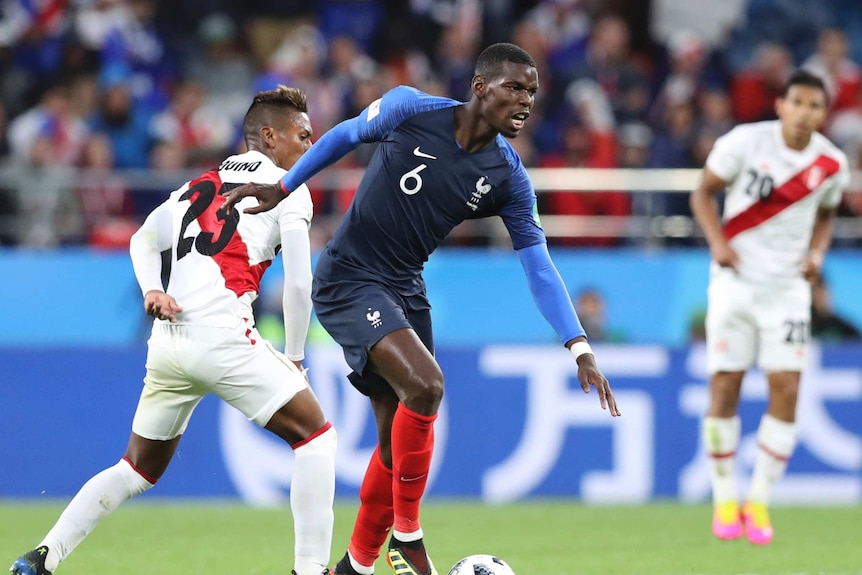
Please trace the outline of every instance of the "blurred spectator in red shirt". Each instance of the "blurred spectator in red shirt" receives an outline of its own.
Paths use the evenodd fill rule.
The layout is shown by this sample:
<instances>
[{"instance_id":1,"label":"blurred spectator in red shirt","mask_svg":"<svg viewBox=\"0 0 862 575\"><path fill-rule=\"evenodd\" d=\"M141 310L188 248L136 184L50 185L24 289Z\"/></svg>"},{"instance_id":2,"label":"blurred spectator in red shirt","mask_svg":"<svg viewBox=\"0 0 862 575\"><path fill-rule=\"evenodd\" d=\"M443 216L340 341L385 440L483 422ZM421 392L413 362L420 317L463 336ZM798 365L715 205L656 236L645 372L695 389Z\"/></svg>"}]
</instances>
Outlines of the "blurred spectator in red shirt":
<instances>
[{"instance_id":1,"label":"blurred spectator in red shirt","mask_svg":"<svg viewBox=\"0 0 862 575\"><path fill-rule=\"evenodd\" d=\"M195 81L186 81L177 85L173 91L169 107L152 118L149 129L153 141L171 141L179 144L184 148L185 156L189 164L209 169L219 162L229 151L234 135L234 126L223 109L208 103L208 96L202 85Z\"/></svg>"},{"instance_id":2,"label":"blurred spectator in red shirt","mask_svg":"<svg viewBox=\"0 0 862 575\"><path fill-rule=\"evenodd\" d=\"M82 182L75 191L78 198L88 243L93 246L107 248L127 248L132 234L136 231L140 224L134 216L135 211L130 191L124 179L114 171L114 159L110 139L103 135L99 134L90 137L85 144L81 164L84 170Z\"/></svg>"},{"instance_id":3,"label":"blurred spectator in red shirt","mask_svg":"<svg viewBox=\"0 0 862 575\"><path fill-rule=\"evenodd\" d=\"M617 168L616 149L616 138L608 104L600 100L601 93L589 80L583 80L568 95L570 101L575 107L578 116L563 128L561 152L547 155L540 160L539 167L548 168ZM631 208L629 196L623 192L581 192L567 191L563 188L558 191L553 191L543 194L544 213L555 215L584 216L628 216ZM577 230L572 229L572 236L548 239L551 244L591 246L607 246L620 244L620 239L613 235L593 237L578 237Z\"/></svg>"},{"instance_id":4,"label":"blurred spectator in red shirt","mask_svg":"<svg viewBox=\"0 0 862 575\"><path fill-rule=\"evenodd\" d=\"M787 47L782 44L770 42L764 42L755 49L751 65L734 76L731 82L731 97L734 116L737 122L746 123L771 119L775 119L775 100L781 96L786 82L794 68L792 55Z\"/></svg>"},{"instance_id":5,"label":"blurred spectator in red shirt","mask_svg":"<svg viewBox=\"0 0 862 575\"><path fill-rule=\"evenodd\" d=\"M856 105L859 91L862 86L862 72L857 64L848 57L849 48L847 38L844 32L838 29L826 29L819 33L816 52L803 63L802 67L821 77L824 81L831 96L831 111L833 112Z\"/></svg>"}]
</instances>

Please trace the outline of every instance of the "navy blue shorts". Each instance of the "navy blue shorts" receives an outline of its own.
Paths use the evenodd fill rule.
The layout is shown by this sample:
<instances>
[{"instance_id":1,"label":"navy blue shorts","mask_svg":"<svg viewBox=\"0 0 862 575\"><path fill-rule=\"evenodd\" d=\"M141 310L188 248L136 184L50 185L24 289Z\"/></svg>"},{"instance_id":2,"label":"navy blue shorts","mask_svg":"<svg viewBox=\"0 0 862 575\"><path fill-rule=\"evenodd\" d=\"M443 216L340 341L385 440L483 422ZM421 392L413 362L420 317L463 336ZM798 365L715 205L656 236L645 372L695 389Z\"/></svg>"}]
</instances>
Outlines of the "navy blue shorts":
<instances>
[{"instance_id":1,"label":"navy blue shorts","mask_svg":"<svg viewBox=\"0 0 862 575\"><path fill-rule=\"evenodd\" d=\"M403 296L380 284L366 281L324 281L314 277L312 296L315 312L320 323L343 349L344 357L353 371L348 377L354 387L367 396L394 393L384 378L367 368L369 350L386 335L396 330L406 328L413 329L429 351L434 354L432 323L429 304L424 296Z\"/></svg>"}]
</instances>

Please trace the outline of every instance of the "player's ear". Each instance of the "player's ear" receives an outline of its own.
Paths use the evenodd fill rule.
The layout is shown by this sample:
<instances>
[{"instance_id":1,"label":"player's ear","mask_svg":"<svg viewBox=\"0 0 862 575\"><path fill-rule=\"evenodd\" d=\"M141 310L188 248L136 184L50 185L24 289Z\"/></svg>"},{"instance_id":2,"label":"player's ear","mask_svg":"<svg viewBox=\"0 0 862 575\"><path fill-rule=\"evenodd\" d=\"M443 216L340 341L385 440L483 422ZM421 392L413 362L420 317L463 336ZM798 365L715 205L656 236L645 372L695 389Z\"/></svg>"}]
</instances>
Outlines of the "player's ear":
<instances>
[{"instance_id":1,"label":"player's ear","mask_svg":"<svg viewBox=\"0 0 862 575\"><path fill-rule=\"evenodd\" d=\"M479 98L483 98L485 94L487 87L487 81L485 77L480 75L475 75L472 80L471 86L473 94L474 94Z\"/></svg>"},{"instance_id":2,"label":"player's ear","mask_svg":"<svg viewBox=\"0 0 862 575\"><path fill-rule=\"evenodd\" d=\"M275 132L271 126L265 125L259 129L259 133L264 144L269 148L273 148L276 140L275 136Z\"/></svg>"}]
</instances>

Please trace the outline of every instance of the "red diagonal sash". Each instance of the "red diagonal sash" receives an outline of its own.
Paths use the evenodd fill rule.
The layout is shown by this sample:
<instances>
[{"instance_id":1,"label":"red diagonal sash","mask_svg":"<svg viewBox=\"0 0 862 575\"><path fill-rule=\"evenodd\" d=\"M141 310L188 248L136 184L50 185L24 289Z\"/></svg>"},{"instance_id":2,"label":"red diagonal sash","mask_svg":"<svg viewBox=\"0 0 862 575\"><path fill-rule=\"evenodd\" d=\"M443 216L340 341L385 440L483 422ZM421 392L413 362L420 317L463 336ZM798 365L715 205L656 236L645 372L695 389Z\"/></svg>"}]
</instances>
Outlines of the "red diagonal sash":
<instances>
[{"instance_id":1,"label":"red diagonal sash","mask_svg":"<svg viewBox=\"0 0 862 575\"><path fill-rule=\"evenodd\" d=\"M248 248L238 230L234 229L230 230L231 236L226 245L220 250L210 256L218 265L225 280L225 287L240 296L249 291L260 292L259 286L263 274L270 265L272 261L265 261L250 266ZM210 170L191 183L190 187L205 180L212 182L215 187L215 194L211 202L197 219L202 231L212 234L213 238L219 238L224 231L225 215L219 210L226 200L226 196L221 195L222 183L218 170ZM192 202L196 201L196 196L192 196Z\"/></svg>"},{"instance_id":2,"label":"red diagonal sash","mask_svg":"<svg viewBox=\"0 0 862 575\"><path fill-rule=\"evenodd\" d=\"M723 231L727 240L766 221L805 197L838 171L839 163L832 158L821 155L809 166L780 186L775 188L769 196L760 200L745 210L723 223Z\"/></svg>"}]
</instances>

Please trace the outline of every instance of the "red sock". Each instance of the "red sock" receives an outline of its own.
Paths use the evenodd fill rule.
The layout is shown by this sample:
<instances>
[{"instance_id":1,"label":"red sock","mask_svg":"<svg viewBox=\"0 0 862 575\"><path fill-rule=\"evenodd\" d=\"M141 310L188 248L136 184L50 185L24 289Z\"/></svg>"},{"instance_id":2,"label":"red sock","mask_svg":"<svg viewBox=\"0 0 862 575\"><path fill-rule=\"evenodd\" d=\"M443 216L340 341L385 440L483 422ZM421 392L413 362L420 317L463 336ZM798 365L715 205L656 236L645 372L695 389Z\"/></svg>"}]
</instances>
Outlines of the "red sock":
<instances>
[{"instance_id":1,"label":"red sock","mask_svg":"<svg viewBox=\"0 0 862 575\"><path fill-rule=\"evenodd\" d=\"M434 434L433 425L437 415L426 416L418 414L399 404L393 420L391 435L393 466L393 489L394 529L406 533L414 532L420 528L419 517L420 502L425 490L434 444Z\"/></svg>"},{"instance_id":2,"label":"red sock","mask_svg":"<svg viewBox=\"0 0 862 575\"><path fill-rule=\"evenodd\" d=\"M378 446L372 455L360 489L360 505L349 547L350 554L359 563L366 566L373 566L386 539L393 522L393 472L385 466L381 458Z\"/></svg>"}]
</instances>

